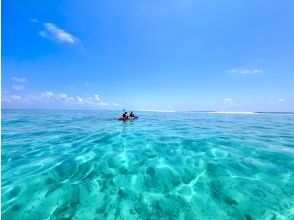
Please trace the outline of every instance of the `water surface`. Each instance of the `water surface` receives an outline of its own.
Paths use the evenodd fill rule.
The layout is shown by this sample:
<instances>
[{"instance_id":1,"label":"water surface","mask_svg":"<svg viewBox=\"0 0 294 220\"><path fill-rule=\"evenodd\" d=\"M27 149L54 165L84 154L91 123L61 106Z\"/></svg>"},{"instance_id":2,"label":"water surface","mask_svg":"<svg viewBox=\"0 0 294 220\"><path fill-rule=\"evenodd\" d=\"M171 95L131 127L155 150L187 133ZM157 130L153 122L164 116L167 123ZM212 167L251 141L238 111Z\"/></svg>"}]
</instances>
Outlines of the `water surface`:
<instances>
[{"instance_id":1,"label":"water surface","mask_svg":"<svg viewBox=\"0 0 294 220\"><path fill-rule=\"evenodd\" d=\"M294 219L294 114L246 114L240 115L232 114L139 112L140 118L133 121L123 122L115 120L121 112L107 111L2 110L2 219L155 219Z\"/></svg>"}]
</instances>

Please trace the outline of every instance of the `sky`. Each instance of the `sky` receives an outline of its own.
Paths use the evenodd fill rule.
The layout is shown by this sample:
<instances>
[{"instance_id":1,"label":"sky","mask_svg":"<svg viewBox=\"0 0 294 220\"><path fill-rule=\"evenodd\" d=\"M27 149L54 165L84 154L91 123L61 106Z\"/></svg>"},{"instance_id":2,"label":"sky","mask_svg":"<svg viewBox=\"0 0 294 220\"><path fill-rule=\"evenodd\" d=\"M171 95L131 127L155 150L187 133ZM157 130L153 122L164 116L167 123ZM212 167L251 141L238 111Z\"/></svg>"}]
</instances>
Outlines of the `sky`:
<instances>
[{"instance_id":1,"label":"sky","mask_svg":"<svg viewBox=\"0 0 294 220\"><path fill-rule=\"evenodd\" d=\"M97 109L176 110L199 111L203 110L226 111L294 111L294 0L221 0L128 0L124 1L114 0L74 0L2 0L2 108L49 109Z\"/></svg>"}]
</instances>

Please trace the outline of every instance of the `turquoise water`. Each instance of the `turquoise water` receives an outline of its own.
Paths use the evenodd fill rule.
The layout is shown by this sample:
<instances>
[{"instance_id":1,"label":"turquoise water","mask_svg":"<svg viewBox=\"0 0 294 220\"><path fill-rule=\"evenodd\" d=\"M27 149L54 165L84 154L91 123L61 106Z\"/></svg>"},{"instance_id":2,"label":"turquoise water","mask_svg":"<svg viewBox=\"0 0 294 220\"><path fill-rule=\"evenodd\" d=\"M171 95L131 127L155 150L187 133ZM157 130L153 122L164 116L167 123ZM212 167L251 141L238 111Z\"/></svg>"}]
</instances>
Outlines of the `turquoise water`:
<instances>
[{"instance_id":1,"label":"turquoise water","mask_svg":"<svg viewBox=\"0 0 294 220\"><path fill-rule=\"evenodd\" d=\"M136 219L246 219L294 219L294 115L278 114L260 114L248 115L197 113L171 113L139 112L140 119L124 122L116 120L120 112L112 111L65 111L25 110L2 110L2 219Z\"/></svg>"}]
</instances>

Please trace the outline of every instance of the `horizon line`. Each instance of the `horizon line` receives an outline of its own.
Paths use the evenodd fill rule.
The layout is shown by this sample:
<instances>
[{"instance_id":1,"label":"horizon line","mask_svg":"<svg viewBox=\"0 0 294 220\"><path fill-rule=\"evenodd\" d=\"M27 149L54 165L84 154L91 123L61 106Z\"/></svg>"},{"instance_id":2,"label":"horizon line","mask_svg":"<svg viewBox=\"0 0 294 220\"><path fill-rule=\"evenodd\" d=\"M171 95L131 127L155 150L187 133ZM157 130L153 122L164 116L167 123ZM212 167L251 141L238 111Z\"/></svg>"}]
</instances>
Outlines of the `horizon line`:
<instances>
[{"instance_id":1,"label":"horizon line","mask_svg":"<svg viewBox=\"0 0 294 220\"><path fill-rule=\"evenodd\" d=\"M168 113L185 112L190 112L209 113L222 113L226 114L227 113L237 113L235 114L242 113L262 113L289 114L294 114L294 111L227 111L207 110L166 110L162 109L164 110L133 110L131 111L146 112L160 112L164 113L164 112ZM40 110L67 111L125 111L122 109L75 109L51 108L53 109L49 108L1 108L1 112L3 110Z\"/></svg>"}]
</instances>

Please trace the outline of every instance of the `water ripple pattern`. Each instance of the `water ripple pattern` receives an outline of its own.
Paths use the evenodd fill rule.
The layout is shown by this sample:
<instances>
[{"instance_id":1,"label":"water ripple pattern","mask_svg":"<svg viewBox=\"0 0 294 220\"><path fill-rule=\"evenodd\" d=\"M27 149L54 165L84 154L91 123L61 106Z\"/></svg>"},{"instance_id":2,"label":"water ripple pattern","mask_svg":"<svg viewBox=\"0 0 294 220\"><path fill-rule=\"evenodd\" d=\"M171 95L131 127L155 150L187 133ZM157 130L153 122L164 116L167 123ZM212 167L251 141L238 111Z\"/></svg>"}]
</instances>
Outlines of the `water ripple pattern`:
<instances>
[{"instance_id":1,"label":"water ripple pattern","mask_svg":"<svg viewBox=\"0 0 294 220\"><path fill-rule=\"evenodd\" d=\"M202 219L294 219L294 114L253 114L247 115L180 112L169 113L157 112L140 112L138 120L123 122L116 119L121 112L115 111L6 110L2 110L2 219L12 220L17 219L71 219L75 220L94 219L181 219L185 220Z\"/></svg>"}]
</instances>

